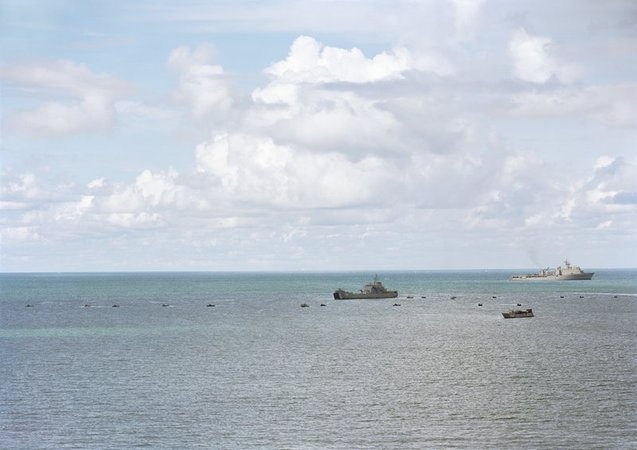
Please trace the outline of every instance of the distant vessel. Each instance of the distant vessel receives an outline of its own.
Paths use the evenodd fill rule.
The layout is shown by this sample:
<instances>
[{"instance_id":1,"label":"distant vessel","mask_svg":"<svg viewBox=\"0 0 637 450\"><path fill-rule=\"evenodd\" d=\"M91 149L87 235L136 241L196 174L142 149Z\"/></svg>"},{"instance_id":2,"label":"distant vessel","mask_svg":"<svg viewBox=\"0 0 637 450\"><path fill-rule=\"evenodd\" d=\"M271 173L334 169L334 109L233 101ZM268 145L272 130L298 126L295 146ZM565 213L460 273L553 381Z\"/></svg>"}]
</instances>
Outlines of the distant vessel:
<instances>
[{"instance_id":1,"label":"distant vessel","mask_svg":"<svg viewBox=\"0 0 637 450\"><path fill-rule=\"evenodd\" d=\"M507 319L512 318L528 318L535 317L531 308L529 308L525 310L511 310L507 312L502 313L503 317Z\"/></svg>"},{"instance_id":2,"label":"distant vessel","mask_svg":"<svg viewBox=\"0 0 637 450\"><path fill-rule=\"evenodd\" d=\"M387 290L378 279L377 274L374 278L373 282L367 284L357 293L345 291L339 288L333 293L334 299L338 300L353 299L371 299L390 298L394 298L398 296L398 292L394 290Z\"/></svg>"},{"instance_id":3,"label":"distant vessel","mask_svg":"<svg viewBox=\"0 0 637 450\"><path fill-rule=\"evenodd\" d=\"M517 281L525 281L544 280L548 281L553 280L590 280L593 276L595 272L585 272L578 266L572 266L566 259L563 266L559 266L554 270L547 268L542 270L538 273L534 274L520 275L513 275L510 279Z\"/></svg>"}]
</instances>

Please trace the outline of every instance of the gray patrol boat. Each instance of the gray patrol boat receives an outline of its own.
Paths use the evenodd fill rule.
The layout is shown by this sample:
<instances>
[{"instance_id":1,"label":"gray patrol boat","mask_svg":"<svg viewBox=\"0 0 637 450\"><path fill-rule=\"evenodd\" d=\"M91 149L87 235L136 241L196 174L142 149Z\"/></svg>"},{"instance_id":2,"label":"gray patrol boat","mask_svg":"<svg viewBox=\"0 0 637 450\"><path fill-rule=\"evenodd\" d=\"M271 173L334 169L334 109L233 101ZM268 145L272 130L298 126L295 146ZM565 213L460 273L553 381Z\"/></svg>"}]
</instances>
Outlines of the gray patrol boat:
<instances>
[{"instance_id":1,"label":"gray patrol boat","mask_svg":"<svg viewBox=\"0 0 637 450\"><path fill-rule=\"evenodd\" d=\"M538 273L534 274L520 275L513 275L510 280L519 281L528 281L543 280L547 281L556 280L591 280L595 272L585 272L578 266L572 266L566 259L563 266L559 266L554 270L547 268L542 270Z\"/></svg>"},{"instance_id":2,"label":"gray patrol boat","mask_svg":"<svg viewBox=\"0 0 637 450\"><path fill-rule=\"evenodd\" d=\"M373 282L367 284L358 292L351 292L345 291L339 288L333 293L334 299L338 300L355 299L371 299L394 298L398 296L398 292L394 290L387 290L379 280L376 274L373 281Z\"/></svg>"}]
</instances>

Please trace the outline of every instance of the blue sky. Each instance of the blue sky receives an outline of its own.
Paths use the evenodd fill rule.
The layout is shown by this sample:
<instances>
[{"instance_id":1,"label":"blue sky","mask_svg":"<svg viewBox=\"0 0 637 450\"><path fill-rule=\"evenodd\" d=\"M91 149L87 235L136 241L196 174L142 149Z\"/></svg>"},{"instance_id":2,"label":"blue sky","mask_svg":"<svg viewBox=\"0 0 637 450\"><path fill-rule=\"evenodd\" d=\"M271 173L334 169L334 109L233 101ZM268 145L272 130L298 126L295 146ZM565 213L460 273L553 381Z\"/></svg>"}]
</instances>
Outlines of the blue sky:
<instances>
[{"instance_id":1,"label":"blue sky","mask_svg":"<svg viewBox=\"0 0 637 450\"><path fill-rule=\"evenodd\" d=\"M636 267L637 244L637 5L631 1L506 1L502 0L358 1L84 1L0 1L0 271L223 270L359 270L521 268L555 266L565 258L585 267Z\"/></svg>"}]
</instances>

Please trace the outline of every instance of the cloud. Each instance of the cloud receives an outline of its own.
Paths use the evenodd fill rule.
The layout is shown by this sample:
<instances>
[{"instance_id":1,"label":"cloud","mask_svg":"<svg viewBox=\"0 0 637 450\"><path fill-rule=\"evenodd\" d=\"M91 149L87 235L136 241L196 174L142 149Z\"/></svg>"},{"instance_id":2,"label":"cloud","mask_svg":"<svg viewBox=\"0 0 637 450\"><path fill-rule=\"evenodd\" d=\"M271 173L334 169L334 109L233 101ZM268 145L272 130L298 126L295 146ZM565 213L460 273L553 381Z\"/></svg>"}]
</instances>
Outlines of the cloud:
<instances>
[{"instance_id":1,"label":"cloud","mask_svg":"<svg viewBox=\"0 0 637 450\"><path fill-rule=\"evenodd\" d=\"M357 47L350 50L320 45L313 37L301 36L296 39L290 48L289 54L285 60L275 63L265 70L267 74L282 81L293 82L325 83L338 81L358 83L372 82L387 79L394 79L402 77L402 73L414 66L409 53L405 48L395 50L389 53L383 52L368 59Z\"/></svg>"},{"instance_id":2,"label":"cloud","mask_svg":"<svg viewBox=\"0 0 637 450\"><path fill-rule=\"evenodd\" d=\"M252 94L253 104L247 112L244 124L253 133L271 136L276 140L285 144L327 152L342 152L351 155L368 153L379 154L386 151L396 153L405 134L399 111L402 97L397 102L389 92L415 74L438 77L453 75L453 67L445 60L432 53L413 53L406 48L400 47L388 52L381 52L368 58L358 48L349 50L325 46L310 37L302 36L294 41L286 58L271 65L264 72L271 78L265 87L255 89Z\"/></svg>"},{"instance_id":3,"label":"cloud","mask_svg":"<svg viewBox=\"0 0 637 450\"><path fill-rule=\"evenodd\" d=\"M515 75L521 80L540 84L545 83L553 77L563 83L572 83L579 75L580 70L576 65L562 62L553 54L553 47L551 39L545 37L529 35L523 27L514 32L509 44L508 49L509 54L513 61Z\"/></svg>"},{"instance_id":4,"label":"cloud","mask_svg":"<svg viewBox=\"0 0 637 450\"><path fill-rule=\"evenodd\" d=\"M44 193L36 181L35 175L31 172L19 173L15 173L12 171L4 170L1 177L2 183L0 186L0 195L5 199L16 201L27 201L43 197Z\"/></svg>"},{"instance_id":5,"label":"cloud","mask_svg":"<svg viewBox=\"0 0 637 450\"><path fill-rule=\"evenodd\" d=\"M610 228L609 221L615 224L623 223L634 224L637 220L637 162L618 157L602 156L597 160L592 173L587 179L577 182L571 187L563 209L563 216L565 220L595 227L605 224L603 228ZM635 232L634 225L629 228Z\"/></svg>"},{"instance_id":6,"label":"cloud","mask_svg":"<svg viewBox=\"0 0 637 450\"><path fill-rule=\"evenodd\" d=\"M209 44L202 44L194 48L180 47L171 51L168 61L168 66L179 76L179 86L173 94L175 101L188 105L191 109L193 116L199 119L211 114L220 115L228 111L234 104L233 93L229 79L220 65L211 64L215 54L215 48Z\"/></svg>"},{"instance_id":7,"label":"cloud","mask_svg":"<svg viewBox=\"0 0 637 450\"><path fill-rule=\"evenodd\" d=\"M268 207L304 209L309 208L331 208L350 207L371 202L376 195L381 193L384 184L390 181L390 172L381 159L370 157L354 162L348 160L344 155L337 153L314 153L275 144L271 138L237 134L218 135L210 142L200 144L197 148L197 171L213 179L223 197L258 207Z\"/></svg>"},{"instance_id":8,"label":"cloud","mask_svg":"<svg viewBox=\"0 0 637 450\"><path fill-rule=\"evenodd\" d=\"M472 37L476 21L481 7L485 0L451 0L455 14L454 19L456 34L461 39L468 39Z\"/></svg>"},{"instance_id":9,"label":"cloud","mask_svg":"<svg viewBox=\"0 0 637 450\"><path fill-rule=\"evenodd\" d=\"M588 117L608 126L622 128L632 128L637 127L637 83L623 83L615 85L600 85L581 88L566 87L547 91L529 91L513 94L511 100L513 108L512 113L517 116L532 117Z\"/></svg>"},{"instance_id":10,"label":"cloud","mask_svg":"<svg viewBox=\"0 0 637 450\"><path fill-rule=\"evenodd\" d=\"M381 52L368 59L358 48L347 49L325 46L309 36L299 36L292 44L286 59L275 63L266 69L265 73L279 82L298 83L310 83L314 84L336 82L363 83L370 83L386 80L404 79L404 73L411 70L428 71L442 76L449 75L453 70L449 62L433 54L414 54L404 47L397 47L388 52Z\"/></svg>"},{"instance_id":11,"label":"cloud","mask_svg":"<svg viewBox=\"0 0 637 450\"><path fill-rule=\"evenodd\" d=\"M325 45L311 36L299 36L279 60L273 59L262 73L268 78L245 97L233 90L228 70L216 63L215 47L209 44L175 48L163 61L176 78L170 106L125 97L126 83L74 63L57 66L57 77L14 72L9 75L19 88L36 87L37 101L30 119L45 111L41 97L62 108L51 112L76 122L71 129L52 124L46 132L37 124L30 132L50 135L109 129L117 119L126 119L126 133L106 143L140 153L110 173L115 164L74 174L79 183L38 168L3 172L0 205L4 216L0 223L3 243L55 243L61 248L84 240L119 245L121 255L143 245L171 255L171 264L242 268L296 267L297 260L315 268L334 267L334 254L347 253L339 268L360 267L377 258L370 242L382 242L383 261L413 266L425 255L445 255L448 245L472 252L471 239L514 247L523 236L573 236L577 233L628 233L635 228L635 161L618 157L637 116L637 89L632 81L605 80L596 84L584 78L573 84L580 69L564 60L550 38L531 35L521 28L511 36L510 29L489 36L489 47L471 39L479 20L492 20L474 3L455 1L455 16L443 18L454 41L445 46L427 41L426 32L416 46L410 39L365 54L350 41L345 45ZM622 130L610 135L608 127L594 127L605 143L609 141L608 155L591 165L599 151L588 145L566 172L544 146L548 133L529 135L527 126L541 122L529 118L584 117ZM143 127L158 121L188 127L194 118L200 129L178 133L176 144L160 142ZM175 153L157 154L166 148L190 148L187 159L175 160L176 170L167 166ZM82 103L95 91L102 102L92 109ZM506 75L511 61L519 82ZM507 107L505 121L496 109L503 103ZM570 137L554 136L555 142L568 144ZM471 67L475 61L485 61L485 68ZM496 75L487 82L479 78L486 73ZM453 12L447 2L443 14ZM148 148L153 159L143 159Z\"/></svg>"},{"instance_id":12,"label":"cloud","mask_svg":"<svg viewBox=\"0 0 637 450\"><path fill-rule=\"evenodd\" d=\"M37 241L41 239L41 237L38 233L33 227L20 226L18 227L8 227L0 229L0 240L5 241Z\"/></svg>"},{"instance_id":13,"label":"cloud","mask_svg":"<svg viewBox=\"0 0 637 450\"><path fill-rule=\"evenodd\" d=\"M10 111L4 119L9 129L35 136L60 136L108 130L113 126L116 120L115 102L131 90L129 83L110 75L93 73L86 66L71 61L59 60L39 64L2 66L2 78L13 83L18 91L29 91L31 98L38 98L41 104L34 109L18 111Z\"/></svg>"}]
</instances>

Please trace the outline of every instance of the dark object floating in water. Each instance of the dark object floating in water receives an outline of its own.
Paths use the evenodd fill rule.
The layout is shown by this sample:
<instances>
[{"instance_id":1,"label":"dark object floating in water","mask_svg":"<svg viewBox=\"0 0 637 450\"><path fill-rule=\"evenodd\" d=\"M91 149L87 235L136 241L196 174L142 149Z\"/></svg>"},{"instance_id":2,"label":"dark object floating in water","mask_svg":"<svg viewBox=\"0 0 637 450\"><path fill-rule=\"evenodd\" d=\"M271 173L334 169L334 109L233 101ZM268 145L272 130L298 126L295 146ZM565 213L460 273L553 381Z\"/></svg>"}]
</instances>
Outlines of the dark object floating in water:
<instances>
[{"instance_id":1,"label":"dark object floating in water","mask_svg":"<svg viewBox=\"0 0 637 450\"><path fill-rule=\"evenodd\" d=\"M561 294L560 298L564 298L563 294L562 296Z\"/></svg>"},{"instance_id":2,"label":"dark object floating in water","mask_svg":"<svg viewBox=\"0 0 637 450\"><path fill-rule=\"evenodd\" d=\"M323 303L321 303L321 304L319 305L323 307L327 305Z\"/></svg>"},{"instance_id":3,"label":"dark object floating in water","mask_svg":"<svg viewBox=\"0 0 637 450\"><path fill-rule=\"evenodd\" d=\"M615 294L613 298L618 298L617 294L616 296Z\"/></svg>"},{"instance_id":4,"label":"dark object floating in water","mask_svg":"<svg viewBox=\"0 0 637 450\"><path fill-rule=\"evenodd\" d=\"M168 304L162 304L162 307L167 307L170 305Z\"/></svg>"},{"instance_id":5,"label":"dark object floating in water","mask_svg":"<svg viewBox=\"0 0 637 450\"><path fill-rule=\"evenodd\" d=\"M309 307L309 305L305 303L303 303L300 305L303 309L305 307Z\"/></svg>"},{"instance_id":6,"label":"dark object floating in water","mask_svg":"<svg viewBox=\"0 0 637 450\"><path fill-rule=\"evenodd\" d=\"M215 305L213 304L208 304L207 307L215 307Z\"/></svg>"},{"instance_id":7,"label":"dark object floating in water","mask_svg":"<svg viewBox=\"0 0 637 450\"><path fill-rule=\"evenodd\" d=\"M396 303L394 304L392 305L394 306L402 306L400 304Z\"/></svg>"},{"instance_id":8,"label":"dark object floating in water","mask_svg":"<svg viewBox=\"0 0 637 450\"><path fill-rule=\"evenodd\" d=\"M480 307L484 305L482 303L478 303L478 307L479 305Z\"/></svg>"},{"instance_id":9,"label":"dark object floating in water","mask_svg":"<svg viewBox=\"0 0 637 450\"><path fill-rule=\"evenodd\" d=\"M119 307L119 305L117 304L113 304L112 307L115 308Z\"/></svg>"},{"instance_id":10,"label":"dark object floating in water","mask_svg":"<svg viewBox=\"0 0 637 450\"><path fill-rule=\"evenodd\" d=\"M451 299L456 299L457 297L456 296L452 296Z\"/></svg>"},{"instance_id":11,"label":"dark object floating in water","mask_svg":"<svg viewBox=\"0 0 637 450\"><path fill-rule=\"evenodd\" d=\"M523 305L521 303L517 303L516 307L517 305L518 307Z\"/></svg>"},{"instance_id":12,"label":"dark object floating in water","mask_svg":"<svg viewBox=\"0 0 637 450\"><path fill-rule=\"evenodd\" d=\"M82 307L87 308L91 307L91 305L90 304L86 304Z\"/></svg>"},{"instance_id":13,"label":"dark object floating in water","mask_svg":"<svg viewBox=\"0 0 637 450\"><path fill-rule=\"evenodd\" d=\"M524 310L511 310L508 312L503 312L502 314L505 319L514 318L530 318L535 317L531 308L528 309Z\"/></svg>"},{"instance_id":14,"label":"dark object floating in water","mask_svg":"<svg viewBox=\"0 0 637 450\"><path fill-rule=\"evenodd\" d=\"M421 296L422 299L426 299L428 297L425 296Z\"/></svg>"},{"instance_id":15,"label":"dark object floating in water","mask_svg":"<svg viewBox=\"0 0 637 450\"><path fill-rule=\"evenodd\" d=\"M584 296L582 295L580 295L579 298L584 298Z\"/></svg>"},{"instance_id":16,"label":"dark object floating in water","mask_svg":"<svg viewBox=\"0 0 637 450\"><path fill-rule=\"evenodd\" d=\"M496 296L492 296L493 300L494 299L498 298Z\"/></svg>"},{"instance_id":17,"label":"dark object floating in water","mask_svg":"<svg viewBox=\"0 0 637 450\"><path fill-rule=\"evenodd\" d=\"M413 299L413 296L408 296L405 298L409 299Z\"/></svg>"},{"instance_id":18,"label":"dark object floating in water","mask_svg":"<svg viewBox=\"0 0 637 450\"><path fill-rule=\"evenodd\" d=\"M31 304L27 304L26 307L33 307L33 305Z\"/></svg>"}]
</instances>

